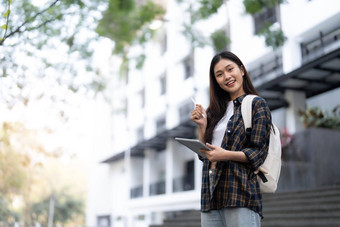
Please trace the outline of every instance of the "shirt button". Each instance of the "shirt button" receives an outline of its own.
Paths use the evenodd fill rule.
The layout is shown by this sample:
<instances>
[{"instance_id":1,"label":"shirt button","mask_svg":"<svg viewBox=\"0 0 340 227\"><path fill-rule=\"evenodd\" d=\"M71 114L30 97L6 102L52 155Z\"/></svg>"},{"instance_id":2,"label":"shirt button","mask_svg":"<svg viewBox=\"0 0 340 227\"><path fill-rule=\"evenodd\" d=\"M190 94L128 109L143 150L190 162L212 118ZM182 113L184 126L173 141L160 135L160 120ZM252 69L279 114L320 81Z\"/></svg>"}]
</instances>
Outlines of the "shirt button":
<instances>
[{"instance_id":1,"label":"shirt button","mask_svg":"<svg viewBox=\"0 0 340 227\"><path fill-rule=\"evenodd\" d=\"M230 133L230 130L228 130L228 133Z\"/></svg>"},{"instance_id":2,"label":"shirt button","mask_svg":"<svg viewBox=\"0 0 340 227\"><path fill-rule=\"evenodd\" d=\"M234 100L234 104L236 104L236 102L238 101Z\"/></svg>"}]
</instances>

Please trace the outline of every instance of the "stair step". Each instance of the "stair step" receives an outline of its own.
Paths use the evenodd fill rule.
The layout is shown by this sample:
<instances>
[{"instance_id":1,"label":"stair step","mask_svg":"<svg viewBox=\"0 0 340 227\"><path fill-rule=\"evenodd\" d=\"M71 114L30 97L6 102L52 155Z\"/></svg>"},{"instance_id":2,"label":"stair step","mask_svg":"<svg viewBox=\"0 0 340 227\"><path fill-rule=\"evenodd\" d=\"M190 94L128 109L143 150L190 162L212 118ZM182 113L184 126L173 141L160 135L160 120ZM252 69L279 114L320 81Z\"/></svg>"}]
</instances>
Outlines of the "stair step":
<instances>
[{"instance_id":1,"label":"stair step","mask_svg":"<svg viewBox=\"0 0 340 227\"><path fill-rule=\"evenodd\" d=\"M269 207L264 205L263 212L265 214L278 213L288 213L295 212L293 213L310 212L319 212L338 211L340 216L340 203L336 203L338 204L309 204L308 206L299 204L295 205L287 206L279 206L273 207Z\"/></svg>"},{"instance_id":2,"label":"stair step","mask_svg":"<svg viewBox=\"0 0 340 227\"><path fill-rule=\"evenodd\" d=\"M281 192L274 194L263 194L263 210L264 218L261 222L261 226L266 227L340 227L340 187L338 186L308 190L291 192ZM149 227L200 227L200 210L193 210L191 211L187 211L179 212L172 217L164 220L164 225L152 225Z\"/></svg>"},{"instance_id":3,"label":"stair step","mask_svg":"<svg viewBox=\"0 0 340 227\"><path fill-rule=\"evenodd\" d=\"M318 212L298 213L295 212L291 213L281 213L273 214L265 216L265 219L269 220L270 219L287 219L291 220L295 219L296 220L302 219L315 220L324 219L339 220L340 222L340 215L339 211L330 211L326 212Z\"/></svg>"},{"instance_id":4,"label":"stair step","mask_svg":"<svg viewBox=\"0 0 340 227\"><path fill-rule=\"evenodd\" d=\"M277 199L273 198L272 200L263 200L263 204L264 204L268 207L273 206L277 206L279 203L280 205L281 206L285 206L289 205L290 206L293 204L306 204L306 205L323 203L324 204L331 204L340 203L340 193L338 196L326 197L321 197L301 198L293 198Z\"/></svg>"},{"instance_id":5,"label":"stair step","mask_svg":"<svg viewBox=\"0 0 340 227\"><path fill-rule=\"evenodd\" d=\"M164 220L164 223L175 222L181 222L185 223L183 222L187 223L196 222L196 221L201 219L200 218L184 219L180 219L176 218L174 219L168 219Z\"/></svg>"},{"instance_id":6,"label":"stair step","mask_svg":"<svg viewBox=\"0 0 340 227\"><path fill-rule=\"evenodd\" d=\"M200 222L196 222L194 223L172 223L174 224L169 223L165 223L162 225L150 225L150 227L201 227L201 223Z\"/></svg>"},{"instance_id":7,"label":"stair step","mask_svg":"<svg viewBox=\"0 0 340 227\"><path fill-rule=\"evenodd\" d=\"M323 188L306 190L302 191L303 190L298 191L288 192L283 192L271 194L263 194L263 201L279 199L305 198L323 197L336 196L336 197L340 195L340 187L338 186L333 186L335 187L331 187Z\"/></svg>"},{"instance_id":8,"label":"stair step","mask_svg":"<svg viewBox=\"0 0 340 227\"><path fill-rule=\"evenodd\" d=\"M281 220L268 221L264 220L261 222L261 226L264 227L338 227L340 226L340 222L335 220L336 221L332 220L308 220L304 219L306 220L287 220L279 221Z\"/></svg>"}]
</instances>

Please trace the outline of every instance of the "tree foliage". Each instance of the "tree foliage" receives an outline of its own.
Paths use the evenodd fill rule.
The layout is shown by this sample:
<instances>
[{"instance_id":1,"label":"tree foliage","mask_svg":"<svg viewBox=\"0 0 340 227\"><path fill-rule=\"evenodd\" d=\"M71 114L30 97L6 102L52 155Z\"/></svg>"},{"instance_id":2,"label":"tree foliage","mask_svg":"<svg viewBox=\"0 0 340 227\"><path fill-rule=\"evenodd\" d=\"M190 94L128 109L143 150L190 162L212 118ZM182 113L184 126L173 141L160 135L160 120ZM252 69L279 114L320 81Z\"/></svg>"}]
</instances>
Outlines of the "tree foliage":
<instances>
[{"instance_id":1,"label":"tree foliage","mask_svg":"<svg viewBox=\"0 0 340 227\"><path fill-rule=\"evenodd\" d=\"M211 44L211 40L207 39L200 30L195 27L200 20L204 20L215 14L218 10L223 4L223 0L200 0L194 3L190 2L186 2L181 0L176 0L182 4L186 4L186 11L190 16L190 20L183 23L183 34L188 40L190 44L192 49L198 47L202 47L206 45Z\"/></svg>"},{"instance_id":2,"label":"tree foliage","mask_svg":"<svg viewBox=\"0 0 340 227\"><path fill-rule=\"evenodd\" d=\"M94 90L99 86L93 86L99 83L104 84L105 82L93 62L94 42L98 41L99 37L94 31L96 21L100 15L100 10L105 4L105 0L47 0L42 2L36 1L1 0L0 5L0 27L0 82L3 87L0 90L0 98L7 103L10 108L16 103L20 102L26 105L32 100L38 100L45 96L56 102L61 101L66 97L59 98L57 101L55 96L46 91L39 92L35 87L36 80L41 81L49 81L50 85L52 79L55 85L67 89L67 92L75 92L81 90ZM80 78L90 78L85 80ZM36 90L35 94L32 90Z\"/></svg>"},{"instance_id":3,"label":"tree foliage","mask_svg":"<svg viewBox=\"0 0 340 227\"><path fill-rule=\"evenodd\" d=\"M58 150L46 150L39 138L39 133L35 130L29 129L19 122L6 122L1 125L0 132L0 226L10 224L20 220L28 226L34 226L35 221L41 221L42 224L47 220L45 212L48 212L48 205L46 206L47 200L51 195L55 195L56 199L55 208L55 222L62 223L67 223L71 221L76 221L80 224L83 223L83 211L84 207L82 195L76 195L66 188L64 180L57 182L61 188L54 187L46 178L53 179L58 172L56 168L53 169L53 175L49 174L47 169L51 164L53 160L58 160L61 154ZM16 207L13 205L17 200L21 203ZM70 185L74 188L77 185ZM48 162L48 166L44 164Z\"/></svg>"},{"instance_id":4,"label":"tree foliage","mask_svg":"<svg viewBox=\"0 0 340 227\"><path fill-rule=\"evenodd\" d=\"M155 19L161 17L164 13L164 9L160 6L149 0L145 4L137 5L134 0L110 0L107 8L104 12L102 17L96 29L99 35L112 39L115 43L115 47L114 52L117 54L124 55L129 47L136 41L141 45L150 39L152 35L152 30L146 26Z\"/></svg>"},{"instance_id":5,"label":"tree foliage","mask_svg":"<svg viewBox=\"0 0 340 227\"><path fill-rule=\"evenodd\" d=\"M213 47L214 47L215 52L220 52L224 50L230 42L229 36L228 38L226 35L226 34L225 30L221 29L219 29L212 33L210 39L211 37Z\"/></svg>"},{"instance_id":6,"label":"tree foliage","mask_svg":"<svg viewBox=\"0 0 340 227\"><path fill-rule=\"evenodd\" d=\"M246 13L253 15L254 14L258 13L264 8L272 8L276 6L288 2L285 0L243 0L243 4L245 8Z\"/></svg>"},{"instance_id":7,"label":"tree foliage","mask_svg":"<svg viewBox=\"0 0 340 227\"><path fill-rule=\"evenodd\" d=\"M340 130L340 105L339 105L335 107L334 108L330 113L324 110L323 110L319 107L309 107L304 111L299 111L300 119L300 121L304 123L305 128L313 127L317 127L335 129Z\"/></svg>"},{"instance_id":8,"label":"tree foliage","mask_svg":"<svg viewBox=\"0 0 340 227\"><path fill-rule=\"evenodd\" d=\"M266 46L271 47L275 50L282 46L283 46L284 42L285 42L286 38L283 31L282 32L281 26L273 26L273 23L270 23L266 22L268 23L263 23L263 25L258 34L259 36L263 36L265 38L265 42ZM247 14L254 15L261 13L265 8L271 9L281 4L287 3L287 1L285 0L243 0L244 8L245 6L245 11Z\"/></svg>"},{"instance_id":9,"label":"tree foliage","mask_svg":"<svg viewBox=\"0 0 340 227\"><path fill-rule=\"evenodd\" d=\"M57 195L51 195L45 198L41 201L35 203L31 205L31 212L30 212L32 224L39 223L43 226L47 226L49 224L47 223L49 216L49 211L51 199L55 200L54 205L54 213L53 217L54 223L64 225L73 220L84 221L78 217L84 216L84 203L83 201L68 194L63 192L62 192Z\"/></svg>"},{"instance_id":10,"label":"tree foliage","mask_svg":"<svg viewBox=\"0 0 340 227\"><path fill-rule=\"evenodd\" d=\"M207 45L212 45L215 51L225 49L231 41L223 29L218 29L211 35L209 41L202 33L202 32L195 28L195 25L198 21L207 19L216 13L223 4L228 4L228 0L214 0L210 1L206 0L200 0L194 3L195 7L194 8L192 3L181 0L176 1L182 4L187 4L187 11L190 15L190 22L184 23L183 28L184 26L183 33L189 41L193 47L201 47ZM265 23L258 35L264 37L266 46L272 47L274 49L281 47L284 43L286 39L283 32L280 27L273 27L272 24ZM272 8L278 5L283 4L287 2L286 0L243 0L243 5L244 5L246 14L255 15L260 12L265 8Z\"/></svg>"}]
</instances>

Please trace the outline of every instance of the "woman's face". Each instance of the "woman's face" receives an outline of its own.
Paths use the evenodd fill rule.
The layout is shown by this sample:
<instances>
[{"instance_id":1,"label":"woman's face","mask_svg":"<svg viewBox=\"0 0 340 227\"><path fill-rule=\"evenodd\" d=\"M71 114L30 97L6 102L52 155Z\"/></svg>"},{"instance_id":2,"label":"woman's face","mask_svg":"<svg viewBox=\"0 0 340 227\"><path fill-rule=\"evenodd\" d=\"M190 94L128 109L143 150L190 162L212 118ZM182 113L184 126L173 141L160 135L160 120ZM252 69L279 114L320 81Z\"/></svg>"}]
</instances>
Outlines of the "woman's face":
<instances>
[{"instance_id":1,"label":"woman's face","mask_svg":"<svg viewBox=\"0 0 340 227\"><path fill-rule=\"evenodd\" d=\"M243 68L240 68L237 64L232 61L228 59L223 59L223 58L215 65L214 70L214 74L217 82L221 88L229 93L231 100L233 100L242 95L245 94L243 87L243 78L244 72Z\"/></svg>"}]
</instances>

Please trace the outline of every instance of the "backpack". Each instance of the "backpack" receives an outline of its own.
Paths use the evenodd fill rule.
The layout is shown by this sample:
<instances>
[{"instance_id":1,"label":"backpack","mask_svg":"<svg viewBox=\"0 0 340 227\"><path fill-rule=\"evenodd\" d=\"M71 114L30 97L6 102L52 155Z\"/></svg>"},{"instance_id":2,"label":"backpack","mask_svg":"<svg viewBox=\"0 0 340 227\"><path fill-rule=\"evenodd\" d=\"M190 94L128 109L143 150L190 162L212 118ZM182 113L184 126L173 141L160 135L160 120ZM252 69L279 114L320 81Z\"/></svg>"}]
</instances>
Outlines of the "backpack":
<instances>
[{"instance_id":1,"label":"backpack","mask_svg":"<svg viewBox=\"0 0 340 227\"><path fill-rule=\"evenodd\" d=\"M268 154L264 162L255 173L257 174L257 178L260 186L260 191L263 193L273 193L276 191L281 169L281 146L280 133L277 127L272 123L273 128L271 130L269 143ZM243 100L241 106L241 112L245 127L246 133L252 126L252 102L256 95L247 95Z\"/></svg>"}]
</instances>

